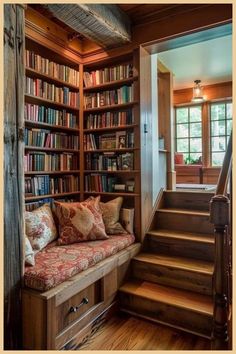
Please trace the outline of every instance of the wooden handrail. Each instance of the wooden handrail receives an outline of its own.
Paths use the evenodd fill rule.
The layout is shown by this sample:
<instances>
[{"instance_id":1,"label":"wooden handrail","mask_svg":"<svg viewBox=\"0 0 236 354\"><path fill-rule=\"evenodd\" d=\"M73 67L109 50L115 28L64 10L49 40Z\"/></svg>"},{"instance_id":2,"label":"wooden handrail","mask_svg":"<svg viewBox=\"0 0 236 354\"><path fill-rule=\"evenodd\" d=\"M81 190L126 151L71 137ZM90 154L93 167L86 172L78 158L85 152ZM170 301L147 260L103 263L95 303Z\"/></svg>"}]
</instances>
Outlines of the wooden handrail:
<instances>
[{"instance_id":1,"label":"wooden handrail","mask_svg":"<svg viewBox=\"0 0 236 354\"><path fill-rule=\"evenodd\" d=\"M227 193L227 187L230 174L231 170L232 158L232 131L231 133L228 144L224 159L221 171L218 180L215 195L226 195Z\"/></svg>"},{"instance_id":2,"label":"wooden handrail","mask_svg":"<svg viewBox=\"0 0 236 354\"><path fill-rule=\"evenodd\" d=\"M231 294L231 243L232 245L231 231L230 204L231 194L229 199L227 191L228 182L231 174L232 160L232 133L231 133L219 178L215 194L211 200L210 205L210 222L214 225L215 247L215 258L213 284L214 306L212 340L212 349L220 350L225 349L230 349L228 324Z\"/></svg>"}]
</instances>

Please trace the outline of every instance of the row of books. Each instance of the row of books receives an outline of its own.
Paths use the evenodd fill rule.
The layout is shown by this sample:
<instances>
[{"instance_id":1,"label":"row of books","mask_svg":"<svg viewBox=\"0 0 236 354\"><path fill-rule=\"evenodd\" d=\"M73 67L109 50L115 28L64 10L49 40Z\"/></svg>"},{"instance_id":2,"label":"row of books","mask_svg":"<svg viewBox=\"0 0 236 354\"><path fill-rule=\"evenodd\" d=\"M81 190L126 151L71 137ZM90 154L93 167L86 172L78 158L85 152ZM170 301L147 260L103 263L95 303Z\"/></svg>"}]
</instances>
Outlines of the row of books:
<instances>
[{"instance_id":1,"label":"row of books","mask_svg":"<svg viewBox=\"0 0 236 354\"><path fill-rule=\"evenodd\" d=\"M68 87L58 87L54 85L40 79L27 77L25 79L25 86L26 94L34 95L35 96L50 100L54 102L69 105L73 107L79 107L79 93L77 92L70 91Z\"/></svg>"},{"instance_id":2,"label":"row of books","mask_svg":"<svg viewBox=\"0 0 236 354\"><path fill-rule=\"evenodd\" d=\"M38 196L52 194L71 192L75 192L79 190L79 177L72 175L68 175L61 177L51 177L48 175L42 175L44 176L25 177L25 196L27 197L34 196Z\"/></svg>"},{"instance_id":3,"label":"row of books","mask_svg":"<svg viewBox=\"0 0 236 354\"><path fill-rule=\"evenodd\" d=\"M26 202L25 205L25 210L28 211L32 211L40 207L45 204L49 204L53 209L54 205L53 203L54 199L52 198L43 198L41 199L36 201L30 202ZM67 197L63 198L60 198L56 199L57 201L64 202L74 202L75 200L75 199Z\"/></svg>"},{"instance_id":4,"label":"row of books","mask_svg":"<svg viewBox=\"0 0 236 354\"><path fill-rule=\"evenodd\" d=\"M50 148L62 148L73 149L77 150L79 147L79 137L76 135L68 135L64 133L51 133L49 130L32 128L32 129L25 128L25 144L28 146L32 146Z\"/></svg>"},{"instance_id":5,"label":"row of books","mask_svg":"<svg viewBox=\"0 0 236 354\"><path fill-rule=\"evenodd\" d=\"M109 133L101 135L87 134L84 135L84 149L86 150L107 149L112 149L133 148L134 146L134 132L126 131L119 131L115 133Z\"/></svg>"},{"instance_id":6,"label":"row of books","mask_svg":"<svg viewBox=\"0 0 236 354\"><path fill-rule=\"evenodd\" d=\"M100 114L89 114L85 119L85 129L93 129L111 127L116 127L126 125L134 124L134 120L132 112L132 110L126 110L126 111L104 112Z\"/></svg>"},{"instance_id":7,"label":"row of books","mask_svg":"<svg viewBox=\"0 0 236 354\"><path fill-rule=\"evenodd\" d=\"M114 192L114 186L118 178L105 175L97 174L92 174L90 175L86 175L85 178L85 191L88 192Z\"/></svg>"},{"instance_id":8,"label":"row of books","mask_svg":"<svg viewBox=\"0 0 236 354\"><path fill-rule=\"evenodd\" d=\"M77 127L77 122L76 115L65 110L58 110L43 106L36 105L28 103L25 103L25 109L24 116L25 114L25 119L30 121L50 124L53 125L57 125L66 127L75 128Z\"/></svg>"},{"instance_id":9,"label":"row of books","mask_svg":"<svg viewBox=\"0 0 236 354\"><path fill-rule=\"evenodd\" d=\"M98 108L104 106L112 105L117 104L123 104L128 103L133 101L133 85L127 86L126 85L116 89L112 90L92 93L88 93L84 95L84 105L85 109L94 108Z\"/></svg>"},{"instance_id":10,"label":"row of books","mask_svg":"<svg viewBox=\"0 0 236 354\"><path fill-rule=\"evenodd\" d=\"M78 170L78 155L71 153L53 154L49 154L41 152L30 152L24 155L24 172L35 171L63 171Z\"/></svg>"},{"instance_id":11,"label":"row of books","mask_svg":"<svg viewBox=\"0 0 236 354\"><path fill-rule=\"evenodd\" d=\"M126 153L122 154L112 153L106 153L102 154L93 154L91 157L91 154L87 154L85 161L85 169L88 170L97 170L101 171L105 170L109 171L126 170L133 170L134 166L134 158L133 153Z\"/></svg>"},{"instance_id":12,"label":"row of books","mask_svg":"<svg viewBox=\"0 0 236 354\"><path fill-rule=\"evenodd\" d=\"M115 66L103 68L103 69L91 71L92 72L84 72L83 78L84 80L84 85L85 87L89 87L113 81L125 79L133 76L133 67L132 63L127 63L129 64L123 64Z\"/></svg>"},{"instance_id":13,"label":"row of books","mask_svg":"<svg viewBox=\"0 0 236 354\"><path fill-rule=\"evenodd\" d=\"M130 180L125 182L126 183L120 182L120 181L117 177L104 175L100 174L91 174L85 176L85 191L88 192L110 192L108 193L117 192L128 192L133 193L134 191L134 180Z\"/></svg>"},{"instance_id":14,"label":"row of books","mask_svg":"<svg viewBox=\"0 0 236 354\"><path fill-rule=\"evenodd\" d=\"M74 85L79 86L79 71L76 70L65 65L60 64L56 63L55 62L41 56L32 51L26 49L25 52L25 66L33 69L43 74L45 74Z\"/></svg>"}]
</instances>

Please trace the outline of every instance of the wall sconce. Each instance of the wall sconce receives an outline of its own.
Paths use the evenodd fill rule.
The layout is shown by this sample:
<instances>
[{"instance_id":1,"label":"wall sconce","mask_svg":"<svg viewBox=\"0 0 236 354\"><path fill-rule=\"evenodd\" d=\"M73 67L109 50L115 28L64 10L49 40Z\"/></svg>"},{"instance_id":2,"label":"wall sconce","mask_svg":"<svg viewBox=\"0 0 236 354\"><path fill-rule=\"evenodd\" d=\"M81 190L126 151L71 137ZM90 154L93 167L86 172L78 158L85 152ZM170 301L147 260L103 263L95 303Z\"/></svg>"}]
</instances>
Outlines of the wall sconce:
<instances>
[{"instance_id":1,"label":"wall sconce","mask_svg":"<svg viewBox=\"0 0 236 354\"><path fill-rule=\"evenodd\" d=\"M193 88L193 95L192 102L196 103L203 102L204 100L203 93L203 89L201 85L200 86L201 80L195 80L194 82L195 84Z\"/></svg>"}]
</instances>

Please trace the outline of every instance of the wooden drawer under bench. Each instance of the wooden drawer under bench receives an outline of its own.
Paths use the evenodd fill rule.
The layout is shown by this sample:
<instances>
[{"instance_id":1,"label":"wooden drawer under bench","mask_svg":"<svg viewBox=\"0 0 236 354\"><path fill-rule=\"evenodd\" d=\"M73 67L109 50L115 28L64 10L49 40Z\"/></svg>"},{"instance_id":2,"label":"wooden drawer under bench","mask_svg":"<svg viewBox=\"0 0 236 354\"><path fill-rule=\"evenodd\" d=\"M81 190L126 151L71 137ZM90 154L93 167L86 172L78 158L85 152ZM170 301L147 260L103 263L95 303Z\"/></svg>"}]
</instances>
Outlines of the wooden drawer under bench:
<instances>
[{"instance_id":1,"label":"wooden drawer under bench","mask_svg":"<svg viewBox=\"0 0 236 354\"><path fill-rule=\"evenodd\" d=\"M140 250L141 244L137 243L130 246L114 255L107 258L96 265L78 274L57 286L45 292L41 292L27 288L22 289L23 319L23 348L28 350L65 349L76 349L84 339L94 328L113 308L117 291L126 276L131 258L135 256Z\"/></svg>"}]
</instances>

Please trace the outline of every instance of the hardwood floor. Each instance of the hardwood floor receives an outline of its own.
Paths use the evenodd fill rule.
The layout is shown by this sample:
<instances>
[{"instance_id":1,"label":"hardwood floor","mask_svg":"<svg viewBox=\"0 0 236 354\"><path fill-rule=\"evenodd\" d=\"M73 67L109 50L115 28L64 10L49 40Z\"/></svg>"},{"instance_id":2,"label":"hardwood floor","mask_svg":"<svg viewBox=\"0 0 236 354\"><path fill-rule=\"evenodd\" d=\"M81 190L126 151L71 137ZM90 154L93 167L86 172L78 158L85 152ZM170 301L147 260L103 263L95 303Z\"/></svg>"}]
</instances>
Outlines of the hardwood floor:
<instances>
[{"instance_id":1,"label":"hardwood floor","mask_svg":"<svg viewBox=\"0 0 236 354\"><path fill-rule=\"evenodd\" d=\"M189 334L176 330L138 318L123 313L119 313L113 317L98 329L98 331L91 336L86 343L81 346L79 350L210 350L210 341L191 334Z\"/></svg>"}]
</instances>

